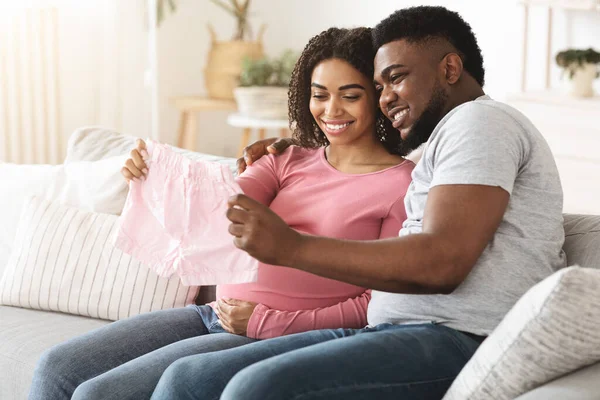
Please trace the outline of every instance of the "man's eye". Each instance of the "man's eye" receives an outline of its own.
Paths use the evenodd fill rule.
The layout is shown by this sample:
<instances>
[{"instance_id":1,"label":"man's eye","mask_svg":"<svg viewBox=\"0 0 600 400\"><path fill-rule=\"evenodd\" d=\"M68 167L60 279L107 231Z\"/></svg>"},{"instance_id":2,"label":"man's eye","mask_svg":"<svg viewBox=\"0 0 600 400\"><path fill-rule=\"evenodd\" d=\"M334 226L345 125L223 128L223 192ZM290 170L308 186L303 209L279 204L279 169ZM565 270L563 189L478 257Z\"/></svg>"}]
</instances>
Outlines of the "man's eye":
<instances>
[{"instance_id":1,"label":"man's eye","mask_svg":"<svg viewBox=\"0 0 600 400\"><path fill-rule=\"evenodd\" d=\"M375 86L375 90L377 93L381 93L383 91L383 87L379 85L377 85Z\"/></svg>"},{"instance_id":2,"label":"man's eye","mask_svg":"<svg viewBox=\"0 0 600 400\"><path fill-rule=\"evenodd\" d=\"M394 83L395 84L400 82L405 75L406 74L395 74L391 76L390 77L390 82Z\"/></svg>"}]
</instances>

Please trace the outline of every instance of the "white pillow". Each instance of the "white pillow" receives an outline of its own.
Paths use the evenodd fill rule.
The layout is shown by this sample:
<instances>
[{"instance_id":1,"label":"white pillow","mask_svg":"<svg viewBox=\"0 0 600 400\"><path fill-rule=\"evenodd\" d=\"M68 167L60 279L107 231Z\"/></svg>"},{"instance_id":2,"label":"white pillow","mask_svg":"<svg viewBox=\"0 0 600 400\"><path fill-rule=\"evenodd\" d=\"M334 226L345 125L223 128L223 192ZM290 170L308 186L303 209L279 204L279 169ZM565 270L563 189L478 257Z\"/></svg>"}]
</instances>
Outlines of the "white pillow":
<instances>
[{"instance_id":1,"label":"white pillow","mask_svg":"<svg viewBox=\"0 0 600 400\"><path fill-rule=\"evenodd\" d=\"M30 196L41 196L50 201L54 200L89 211L113 214L120 214L127 196L128 187L120 172L127 156L117 156L94 162L77 162L66 165L24 165L0 163L0 227L0 276L7 263L8 259L15 236L22 208L26 198Z\"/></svg>"},{"instance_id":2,"label":"white pillow","mask_svg":"<svg viewBox=\"0 0 600 400\"><path fill-rule=\"evenodd\" d=\"M16 233L23 204L27 196L37 195L43 197L62 167L61 166L41 165L23 165L0 163L0 276L8 261L12 246Z\"/></svg>"},{"instance_id":3,"label":"white pillow","mask_svg":"<svg viewBox=\"0 0 600 400\"><path fill-rule=\"evenodd\" d=\"M118 155L125 155L127 159L130 152L135 146L137 138L132 136L124 135L112 130L97 126L81 127L74 132L69 139L65 164L81 161L95 161L101 159ZM219 162L228 166L235 175L237 172L236 163L236 159L191 151L172 146L172 150L192 160L199 160ZM145 141L150 140L146 137Z\"/></svg>"},{"instance_id":4,"label":"white pillow","mask_svg":"<svg viewBox=\"0 0 600 400\"><path fill-rule=\"evenodd\" d=\"M530 289L513 307L495 330L483 343L455 380L443 400L512 399L551 380L580 368L600 361L600 270L575 266L560 270Z\"/></svg>"},{"instance_id":5,"label":"white pillow","mask_svg":"<svg viewBox=\"0 0 600 400\"><path fill-rule=\"evenodd\" d=\"M0 283L0 304L19 307L62 312L111 320L115 320L146 312L192 304L198 292L198 287L184 287L178 278L160 278L148 268L112 246L109 239L115 232L117 217L112 215L87 212L36 197L28 198L22 213L14 248L9 263Z\"/></svg>"}]
</instances>

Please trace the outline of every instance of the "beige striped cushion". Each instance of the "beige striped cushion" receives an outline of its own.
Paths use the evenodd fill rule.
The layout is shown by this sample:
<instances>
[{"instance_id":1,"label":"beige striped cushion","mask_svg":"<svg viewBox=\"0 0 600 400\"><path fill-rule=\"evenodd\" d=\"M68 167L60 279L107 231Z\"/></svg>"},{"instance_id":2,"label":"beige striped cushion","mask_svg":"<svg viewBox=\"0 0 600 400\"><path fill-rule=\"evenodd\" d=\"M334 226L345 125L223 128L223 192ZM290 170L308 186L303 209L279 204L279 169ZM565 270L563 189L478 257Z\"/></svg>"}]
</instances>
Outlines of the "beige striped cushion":
<instances>
[{"instance_id":1,"label":"beige striped cushion","mask_svg":"<svg viewBox=\"0 0 600 400\"><path fill-rule=\"evenodd\" d=\"M144 265L113 247L110 239L116 228L117 216L83 211L36 197L31 197L26 201L20 220L16 240L8 265L0 282L0 304L35 309L56 311L110 320L115 320L146 312L168 308L180 307L193 303L199 288L183 286L177 277L161 278Z\"/></svg>"}]
</instances>

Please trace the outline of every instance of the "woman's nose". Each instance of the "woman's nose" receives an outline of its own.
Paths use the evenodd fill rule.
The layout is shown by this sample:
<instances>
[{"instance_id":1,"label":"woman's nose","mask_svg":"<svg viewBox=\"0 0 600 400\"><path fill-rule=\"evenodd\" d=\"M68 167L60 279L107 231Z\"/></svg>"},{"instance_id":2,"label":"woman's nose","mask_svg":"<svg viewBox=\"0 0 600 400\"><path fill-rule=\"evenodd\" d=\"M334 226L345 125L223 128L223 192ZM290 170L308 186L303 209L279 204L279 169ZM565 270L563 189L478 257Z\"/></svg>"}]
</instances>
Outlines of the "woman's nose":
<instances>
[{"instance_id":1,"label":"woman's nose","mask_svg":"<svg viewBox=\"0 0 600 400\"><path fill-rule=\"evenodd\" d=\"M330 117L334 117L343 114L343 108L338 100L332 97L328 102L326 106L326 114Z\"/></svg>"}]
</instances>

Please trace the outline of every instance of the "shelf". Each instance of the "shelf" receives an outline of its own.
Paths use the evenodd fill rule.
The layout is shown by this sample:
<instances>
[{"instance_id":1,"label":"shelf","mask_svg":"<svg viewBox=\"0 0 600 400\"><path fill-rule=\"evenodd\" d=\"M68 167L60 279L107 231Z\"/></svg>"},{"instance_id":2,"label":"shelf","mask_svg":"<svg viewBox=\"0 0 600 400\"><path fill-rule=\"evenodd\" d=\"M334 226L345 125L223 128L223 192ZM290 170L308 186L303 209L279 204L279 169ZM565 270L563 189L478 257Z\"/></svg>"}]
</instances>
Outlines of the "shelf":
<instances>
[{"instance_id":1,"label":"shelf","mask_svg":"<svg viewBox=\"0 0 600 400\"><path fill-rule=\"evenodd\" d=\"M543 6L549 6L553 8L557 8L569 10L599 11L600 11L600 0L521 0L520 3L525 5L534 6L538 5Z\"/></svg>"},{"instance_id":2,"label":"shelf","mask_svg":"<svg viewBox=\"0 0 600 400\"><path fill-rule=\"evenodd\" d=\"M507 96L508 102L522 101L527 102L557 106L572 108L582 110L597 111L600 118L600 96L597 95L589 98L580 98L571 96L558 90L553 90L547 91L542 90L538 91L533 91L511 94Z\"/></svg>"}]
</instances>

